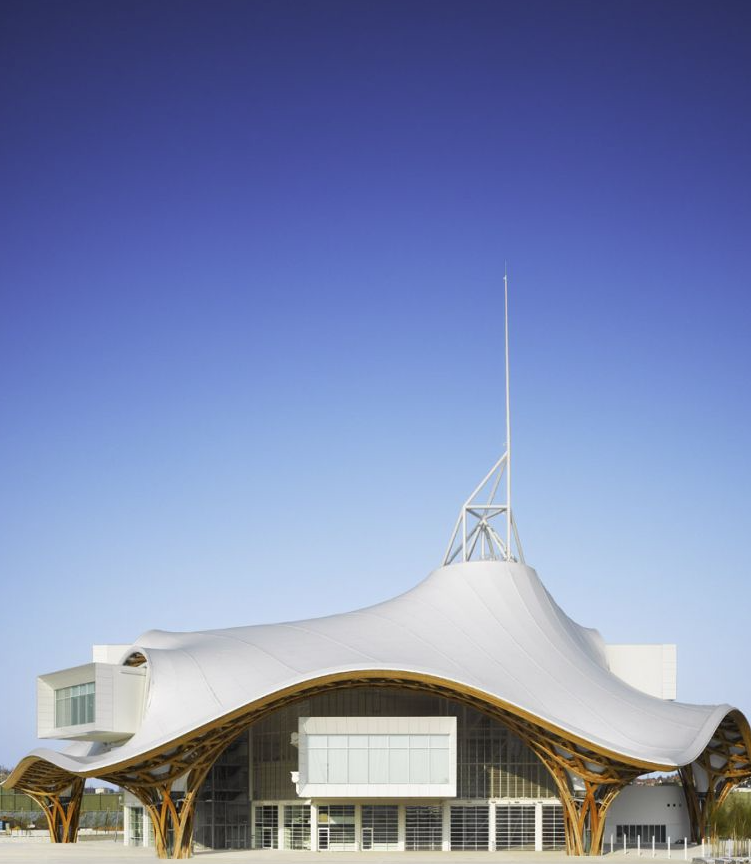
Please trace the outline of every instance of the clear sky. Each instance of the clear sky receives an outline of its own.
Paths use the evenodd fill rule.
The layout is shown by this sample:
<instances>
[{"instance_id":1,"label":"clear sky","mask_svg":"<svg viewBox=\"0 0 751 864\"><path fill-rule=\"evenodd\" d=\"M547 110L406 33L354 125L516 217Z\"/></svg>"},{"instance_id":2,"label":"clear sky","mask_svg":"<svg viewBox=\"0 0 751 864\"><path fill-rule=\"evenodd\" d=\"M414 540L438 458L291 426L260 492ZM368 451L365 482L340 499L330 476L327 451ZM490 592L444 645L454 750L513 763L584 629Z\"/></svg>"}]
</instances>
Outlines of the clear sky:
<instances>
[{"instance_id":1,"label":"clear sky","mask_svg":"<svg viewBox=\"0 0 751 864\"><path fill-rule=\"evenodd\" d=\"M35 675L89 661L92 643L129 643L147 628L200 629L313 616L372 604L409 588L440 563L459 506L504 447L501 292L504 259L510 274L515 511L527 557L565 611L612 642L676 642L679 656L679 699L732 703L751 715L749 448L751 209L751 4L745 2L508 2L387 0L336 2L101 2L4 0L0 7L0 564L4 695L0 715L0 763L12 764L35 745Z\"/></svg>"}]
</instances>

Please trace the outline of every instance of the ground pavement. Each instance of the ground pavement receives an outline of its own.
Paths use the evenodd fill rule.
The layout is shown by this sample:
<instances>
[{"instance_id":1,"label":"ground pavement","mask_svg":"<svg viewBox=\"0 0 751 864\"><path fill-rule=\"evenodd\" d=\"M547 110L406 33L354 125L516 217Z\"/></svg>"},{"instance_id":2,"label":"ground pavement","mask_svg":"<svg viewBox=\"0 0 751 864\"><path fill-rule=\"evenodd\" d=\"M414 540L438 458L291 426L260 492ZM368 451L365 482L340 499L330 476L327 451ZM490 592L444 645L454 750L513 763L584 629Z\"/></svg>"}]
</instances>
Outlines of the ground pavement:
<instances>
[{"instance_id":1,"label":"ground pavement","mask_svg":"<svg viewBox=\"0 0 751 864\"><path fill-rule=\"evenodd\" d=\"M491 853L485 851L364 853L284 851L278 850L197 851L193 860L198 864L238 864L242 862L249 864L563 864L575 861L560 852L525 852L503 851ZM158 862L152 849L125 847L119 842L102 838L84 839L73 845L54 845L35 838L4 839L0 840L0 864L88 864L95 861L104 864L136 864L148 861ZM621 850L605 856L580 860L593 863L606 861L610 864L636 864L640 859L635 849L625 854ZM675 864L698 857L702 849L689 847L685 857L683 849L673 850L670 861ZM646 850L641 857L646 864L652 861L667 864L667 850L657 850L655 860L651 856L651 850Z\"/></svg>"}]
</instances>

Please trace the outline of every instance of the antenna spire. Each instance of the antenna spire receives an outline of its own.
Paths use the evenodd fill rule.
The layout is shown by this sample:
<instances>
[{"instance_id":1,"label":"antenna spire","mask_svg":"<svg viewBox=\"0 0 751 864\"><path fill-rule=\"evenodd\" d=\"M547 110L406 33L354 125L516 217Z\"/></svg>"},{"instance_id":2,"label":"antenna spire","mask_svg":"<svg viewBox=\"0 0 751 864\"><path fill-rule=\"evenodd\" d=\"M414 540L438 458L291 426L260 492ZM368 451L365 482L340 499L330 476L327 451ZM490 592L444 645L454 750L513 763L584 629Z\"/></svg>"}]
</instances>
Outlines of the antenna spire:
<instances>
[{"instance_id":1,"label":"antenna spire","mask_svg":"<svg viewBox=\"0 0 751 864\"><path fill-rule=\"evenodd\" d=\"M511 506L511 462L509 343L508 289L508 271L504 264L504 315L505 371L506 446L505 451L462 506L450 541L444 557L444 566L457 562L468 562L474 560L496 560L525 562L524 556ZM504 472L506 476L506 502L496 500L496 496L502 497L502 480ZM501 525L505 521L505 532Z\"/></svg>"},{"instance_id":2,"label":"antenna spire","mask_svg":"<svg viewBox=\"0 0 751 864\"><path fill-rule=\"evenodd\" d=\"M508 304L508 282L507 263L504 261L504 310L505 332L505 391L506 435L506 520L507 524L506 529L506 560L511 560L512 522L511 497L511 434L510 411L510 383L509 360L509 327Z\"/></svg>"}]
</instances>

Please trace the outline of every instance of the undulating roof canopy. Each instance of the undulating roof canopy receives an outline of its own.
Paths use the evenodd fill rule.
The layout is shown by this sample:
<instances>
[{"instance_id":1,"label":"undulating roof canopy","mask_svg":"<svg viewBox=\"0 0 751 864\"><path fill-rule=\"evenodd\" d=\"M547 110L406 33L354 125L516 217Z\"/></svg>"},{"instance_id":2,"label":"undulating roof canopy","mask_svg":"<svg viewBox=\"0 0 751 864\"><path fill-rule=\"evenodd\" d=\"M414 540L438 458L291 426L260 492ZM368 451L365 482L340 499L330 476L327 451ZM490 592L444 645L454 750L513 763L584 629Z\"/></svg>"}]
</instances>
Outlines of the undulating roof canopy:
<instances>
[{"instance_id":1,"label":"undulating roof canopy","mask_svg":"<svg viewBox=\"0 0 751 864\"><path fill-rule=\"evenodd\" d=\"M139 731L123 745L103 753L102 745L74 745L63 753L40 748L21 761L9 779L9 786L20 782L26 772L65 775L106 776L173 750L177 743L187 746L193 737L282 693L294 693L312 682L383 679L440 682L444 689L486 701L557 735L644 770L688 765L702 753L724 719L735 710L728 705L693 705L661 700L634 689L609 671L600 634L575 624L556 604L531 567L513 561L477 561L441 567L413 589L384 603L344 614L296 622L184 633L150 630L140 637L122 659L138 651L148 660L149 680L144 717Z\"/></svg>"}]
</instances>

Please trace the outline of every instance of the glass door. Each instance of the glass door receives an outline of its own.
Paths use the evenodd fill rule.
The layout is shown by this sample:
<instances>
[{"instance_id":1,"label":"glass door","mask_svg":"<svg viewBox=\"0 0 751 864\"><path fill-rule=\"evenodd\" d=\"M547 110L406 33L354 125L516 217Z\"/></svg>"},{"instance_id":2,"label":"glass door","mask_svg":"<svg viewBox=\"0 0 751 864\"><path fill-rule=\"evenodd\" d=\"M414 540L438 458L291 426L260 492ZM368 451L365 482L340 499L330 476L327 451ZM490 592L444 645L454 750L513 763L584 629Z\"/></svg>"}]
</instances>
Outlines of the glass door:
<instances>
[{"instance_id":1,"label":"glass door","mask_svg":"<svg viewBox=\"0 0 751 864\"><path fill-rule=\"evenodd\" d=\"M371 850L373 845L373 829L370 827L363 827L362 832L362 850Z\"/></svg>"}]
</instances>

